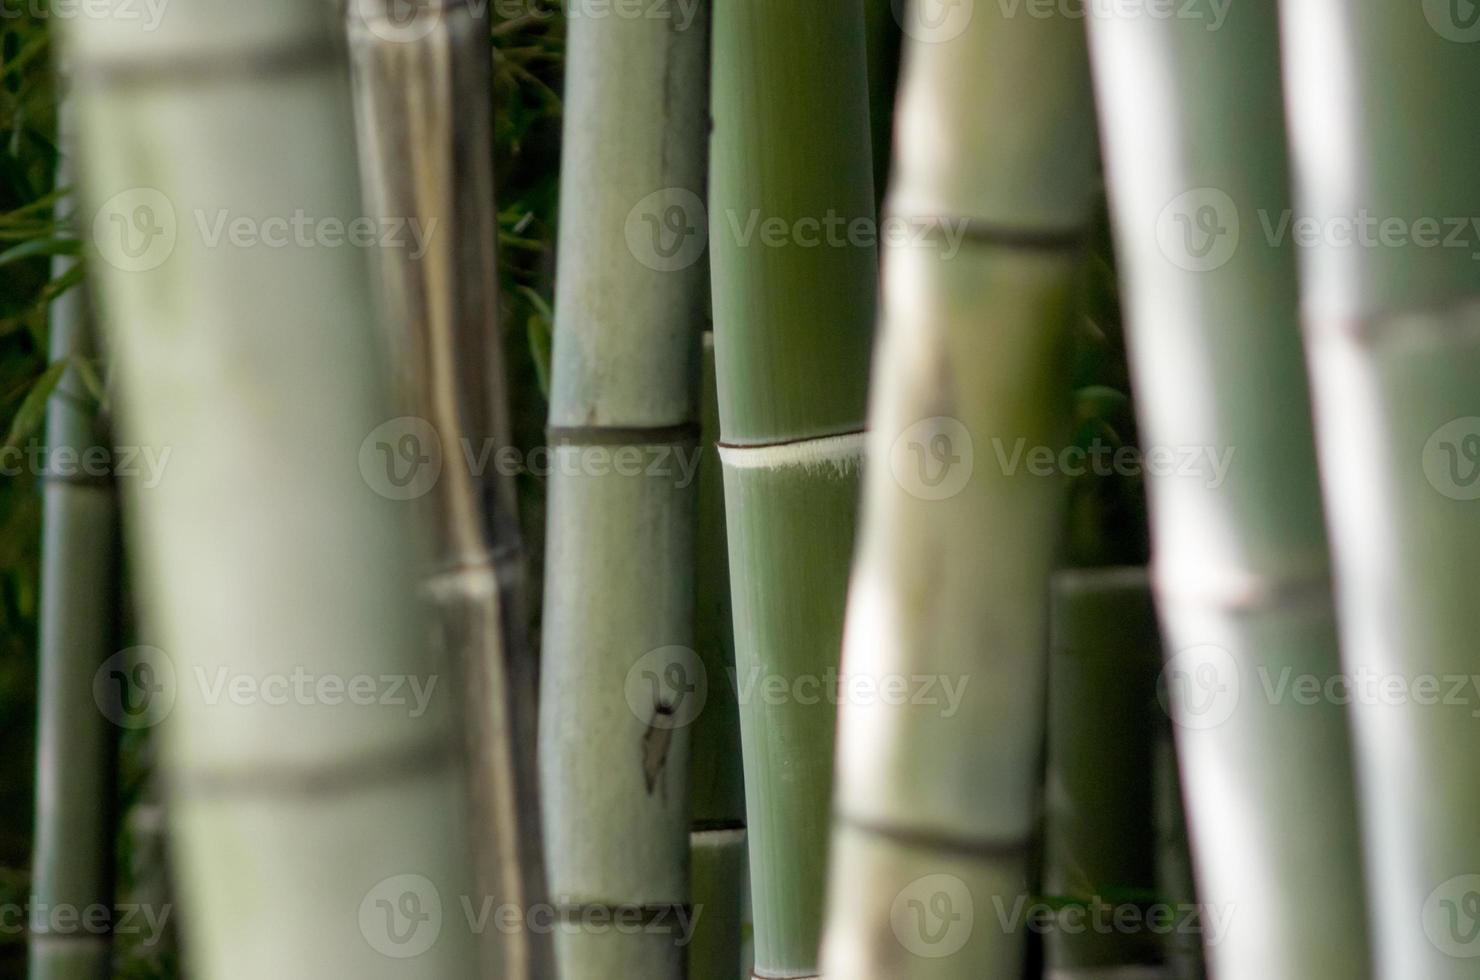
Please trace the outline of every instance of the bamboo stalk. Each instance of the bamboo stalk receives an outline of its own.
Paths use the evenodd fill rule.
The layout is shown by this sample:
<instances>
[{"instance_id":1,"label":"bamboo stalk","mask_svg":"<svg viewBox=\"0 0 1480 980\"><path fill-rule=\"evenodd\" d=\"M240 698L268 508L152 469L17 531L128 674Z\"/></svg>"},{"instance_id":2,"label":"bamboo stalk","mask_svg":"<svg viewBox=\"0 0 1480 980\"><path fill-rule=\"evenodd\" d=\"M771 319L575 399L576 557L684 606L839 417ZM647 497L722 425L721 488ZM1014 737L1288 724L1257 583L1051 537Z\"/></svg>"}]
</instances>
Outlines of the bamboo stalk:
<instances>
[{"instance_id":1,"label":"bamboo stalk","mask_svg":"<svg viewBox=\"0 0 1480 980\"><path fill-rule=\"evenodd\" d=\"M1156 588L1169 648L1166 669L1201 898L1209 915L1232 915L1227 935L1206 953L1214 976L1357 979L1368 974L1360 850L1345 711L1340 704L1270 696L1284 675L1328 679L1340 670L1306 382L1298 326L1294 252L1260 236L1257 214L1278 215L1288 200L1278 69L1278 23L1269 3L1232 7L1216 32L1197 19L1093 17L1090 26L1140 428L1151 451L1196 452L1194 468L1149 478Z\"/></svg>"},{"instance_id":2,"label":"bamboo stalk","mask_svg":"<svg viewBox=\"0 0 1480 980\"><path fill-rule=\"evenodd\" d=\"M1475 299L1480 280L1472 226L1480 204L1473 163L1480 154L1480 125L1466 96L1480 87L1473 8L1465 4L1314 1L1282 4L1286 84L1296 179L1296 221L1318 230L1302 253L1303 312L1315 399L1318 443L1329 513L1368 867L1375 975L1396 980L1472 978L1480 948L1480 839L1472 828L1480 791L1474 763L1480 749L1474 695L1436 695L1431 689L1473 680L1480 607L1473 594L1480 530L1474 512L1476 436L1480 429L1480 356ZM1353 223L1371 221L1350 246Z\"/></svg>"},{"instance_id":3,"label":"bamboo stalk","mask_svg":"<svg viewBox=\"0 0 1480 980\"><path fill-rule=\"evenodd\" d=\"M692 810L691 857L694 908L701 909L689 953L689 975L696 978L728 979L741 974L744 885L747 860L744 793L739 716L736 698L733 623L725 515L723 472L717 447L720 425L712 334L705 333L703 349L700 459L698 473L698 488L695 633L697 650L708 682L706 702L693 727L691 757Z\"/></svg>"},{"instance_id":4,"label":"bamboo stalk","mask_svg":"<svg viewBox=\"0 0 1480 980\"><path fill-rule=\"evenodd\" d=\"M353 0L348 18L363 180L371 213L383 219L415 218L428 232L428 245L420 257L405 249L384 249L379 255L403 397L434 434L445 464L437 482L420 501L435 532L426 549L422 595L434 609L439 644L459 669L467 695L465 733L469 739L480 893L527 911L546 901L535 752L537 671L526 637L524 567L511 472L480 464L512 444L498 322L489 25L485 14L463 3L419 7L410 18L393 19L389 0ZM529 930L487 930L500 977L543 978L552 970L548 936Z\"/></svg>"},{"instance_id":5,"label":"bamboo stalk","mask_svg":"<svg viewBox=\"0 0 1480 980\"><path fill-rule=\"evenodd\" d=\"M1029 901L1028 864L1036 827L1042 741L1048 582L1062 520L1062 478L1033 475L1012 453L1062 445L1068 423L1067 340L1093 184L1093 122L1081 25L1069 18L1011 17L1006 9L981 5L955 36L907 38L896 122L890 216L934 230L887 251L884 267L882 335L876 359L862 537L850 594L844 663L847 680L906 688L911 697L846 699L840 719L833 871L824 962L828 975L858 980L893 978L1018 978L1024 966L1024 924L1014 911ZM952 711L939 691L952 684L960 699ZM920 680L933 684L934 697L920 695ZM959 252L946 251L950 235L958 233Z\"/></svg>"},{"instance_id":6,"label":"bamboo stalk","mask_svg":"<svg viewBox=\"0 0 1480 980\"><path fill-rule=\"evenodd\" d=\"M1166 720L1156 702L1156 681L1161 662L1160 638L1148 578L1143 568L1123 567L1057 572L1051 594L1048 732L1043 887L1046 895L1066 903L1059 926L1045 934L1045 975L1056 980L1097 980L1137 968L1148 973L1163 960L1162 937L1148 928L1104 931L1099 923L1114 920L1115 910L1127 905L1144 912L1158 897L1156 836L1152 817L1155 811L1155 749L1159 724ZM1078 902L1077 920L1066 910Z\"/></svg>"},{"instance_id":7,"label":"bamboo stalk","mask_svg":"<svg viewBox=\"0 0 1480 980\"><path fill-rule=\"evenodd\" d=\"M645 922L641 931L573 930L557 938L558 975L565 978L683 977L690 920L689 898L690 724L703 705L702 668L694 649L694 476L699 350L704 315L703 200L705 163L707 20L687 22L669 18L572 19L569 25L550 437L555 449L549 496L540 749L552 891L570 917L628 915Z\"/></svg>"},{"instance_id":8,"label":"bamboo stalk","mask_svg":"<svg viewBox=\"0 0 1480 980\"><path fill-rule=\"evenodd\" d=\"M158 486L129 486L128 505L149 633L161 648L131 672L146 707L166 716L163 732L191 972L206 979L468 977L477 972L473 935L460 924L460 898L470 894L466 805L450 683L429 687L445 668L427 656L414 597L412 527L406 510L373 490L354 457L391 409L361 252L344 244L344 230L357 213L352 115L338 22L328 6L178 0L152 32L127 19L79 18L67 21L82 147L83 189L95 213L93 258L120 384L122 438L133 445L170 449L169 466ZM312 230L274 247L265 239L301 212ZM268 697L297 675L315 678L307 696ZM208 232L222 214L239 232L216 239ZM405 694L413 679L422 685L419 708Z\"/></svg>"},{"instance_id":9,"label":"bamboo stalk","mask_svg":"<svg viewBox=\"0 0 1480 980\"><path fill-rule=\"evenodd\" d=\"M817 973L836 707L826 697L794 696L800 691L818 692L838 663L848 563L852 552L860 470L869 342L875 303L876 249L845 239L810 248L793 236L778 242L746 236L745 229L767 223L785 235L834 216L845 223L874 216L864 11L860 0L821 0L800 5L781 0L724 0L716 4L710 235L719 400L753 901L755 976L798 977ZM765 693L776 683L787 693L778 698Z\"/></svg>"},{"instance_id":10,"label":"bamboo stalk","mask_svg":"<svg viewBox=\"0 0 1480 980\"><path fill-rule=\"evenodd\" d=\"M36 795L31 898L35 909L107 909L111 922L113 886L113 832L116 731L93 703L93 676L116 646L117 494L111 478L70 471L46 473L43 505ZM59 932L51 928L51 915L34 916L29 929L29 976L34 980L97 980L110 974L111 934L86 930ZM52 459L65 452L80 460L101 450L111 456L107 429L77 368L66 369L47 407L47 443ZM51 306L50 355L52 362L92 359L96 349L85 291L77 286L56 299ZM60 190L72 185L70 111L64 103L59 112L59 158L56 183ZM75 256L57 256L52 263L53 279L63 277L78 266ZM58 208L65 212L73 206L69 197Z\"/></svg>"}]
</instances>

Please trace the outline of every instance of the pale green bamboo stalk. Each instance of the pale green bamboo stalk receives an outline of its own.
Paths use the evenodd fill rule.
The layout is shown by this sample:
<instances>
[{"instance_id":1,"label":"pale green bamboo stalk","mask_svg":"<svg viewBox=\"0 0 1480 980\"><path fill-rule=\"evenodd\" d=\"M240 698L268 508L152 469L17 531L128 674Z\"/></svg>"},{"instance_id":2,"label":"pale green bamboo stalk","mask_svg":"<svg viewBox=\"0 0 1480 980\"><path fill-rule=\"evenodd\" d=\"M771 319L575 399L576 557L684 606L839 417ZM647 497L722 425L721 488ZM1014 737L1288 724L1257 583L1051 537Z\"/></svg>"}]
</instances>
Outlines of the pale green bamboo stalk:
<instances>
[{"instance_id":1,"label":"pale green bamboo stalk","mask_svg":"<svg viewBox=\"0 0 1480 980\"><path fill-rule=\"evenodd\" d=\"M1157 843L1154 823L1155 757L1158 730L1166 720L1156 703L1156 681L1161 662L1161 646L1148 577L1141 567L1064 570L1054 575L1051 596L1043 888L1045 895L1067 903L1080 903L1077 911L1062 911L1057 926L1045 934L1045 976L1055 980L1099 980L1158 969L1164 955L1162 936L1149 928L1105 931L1101 923L1114 923L1120 906L1132 906L1141 911L1166 900L1157 894Z\"/></svg>"},{"instance_id":2,"label":"pale green bamboo stalk","mask_svg":"<svg viewBox=\"0 0 1480 980\"><path fill-rule=\"evenodd\" d=\"M1360 848L1344 707L1276 696L1283 678L1310 676L1323 683L1340 669L1305 375L1298 329L1295 255L1262 235L1259 215L1280 215L1288 199L1275 6L1265 1L1232 7L1216 31L1201 19L1093 16L1089 23L1102 114L1109 187L1140 426L1148 453L1196 454L1195 466L1149 474L1155 581L1168 644L1166 670L1201 899L1209 915L1230 916L1228 933L1206 951L1215 977L1356 980L1368 974Z\"/></svg>"},{"instance_id":3,"label":"pale green bamboo stalk","mask_svg":"<svg viewBox=\"0 0 1480 980\"><path fill-rule=\"evenodd\" d=\"M557 936L558 975L566 980L683 977L691 922L689 902L690 725L704 703L704 674L694 647L694 510L699 348L704 319L703 200L705 166L707 19L649 18L570 19L550 427L554 453L549 495L540 745L551 889L566 917L632 915L646 922L641 931L576 929Z\"/></svg>"},{"instance_id":4,"label":"pale green bamboo stalk","mask_svg":"<svg viewBox=\"0 0 1480 980\"><path fill-rule=\"evenodd\" d=\"M115 729L93 703L93 675L115 648L117 633L117 500L111 477L70 467L64 472L46 472L43 502L36 792L31 895L33 910L76 909L78 917L99 906L112 918ZM35 980L99 980L110 975L111 927L103 934L87 929L53 931L51 914L34 915L28 931L29 976ZM47 407L47 446L51 457L69 452L76 461L102 452L111 457L106 426L77 367L66 369ZM50 361L91 360L97 353L85 291L78 285L52 302L50 321ZM59 110L58 189L73 184L71 114L65 103ZM53 280L77 268L76 257L58 256L52 263ZM70 197L57 206L62 215L73 210Z\"/></svg>"},{"instance_id":5,"label":"pale green bamboo stalk","mask_svg":"<svg viewBox=\"0 0 1480 980\"><path fill-rule=\"evenodd\" d=\"M995 5L979 5L956 33L907 33L896 125L890 216L931 232L887 251L884 266L882 335L876 357L862 539L849 598L844 665L848 681L900 685L917 696L846 698L840 719L834 850L824 962L828 976L860 980L900 977L1017 980L1023 968L1029 856L1036 830L1043 737L1048 582L1062 520L1063 477L1036 475L1016 453L1060 446L1067 435L1068 401L1065 355L1093 183L1094 130L1081 23L1073 18L1014 16ZM920 678L934 685L935 696L918 696ZM942 692L948 683L958 694L953 709Z\"/></svg>"},{"instance_id":6,"label":"pale green bamboo stalk","mask_svg":"<svg viewBox=\"0 0 1480 980\"><path fill-rule=\"evenodd\" d=\"M444 469L420 502L435 533L425 542L422 596L435 610L438 642L459 669L467 698L464 728L472 765L480 896L527 911L546 902L535 752L536 669L526 638L523 560L511 472L484 464L511 444L498 319L489 30L486 14L460 2L424 6L399 19L390 0L351 0L348 16L363 181L370 212L383 219L417 221L427 234L424 249L386 248L379 253L391 346L396 350L402 399L421 421L413 438L434 437ZM485 930L498 975L510 979L548 977L553 965L548 934L534 930Z\"/></svg>"},{"instance_id":7,"label":"pale green bamboo stalk","mask_svg":"<svg viewBox=\"0 0 1480 980\"><path fill-rule=\"evenodd\" d=\"M470 977L478 971L472 935L462 921L461 898L470 894L466 805L450 682L427 688L446 669L428 656L414 597L412 529L406 509L371 489L373 470L356 467L356 451L376 462L368 435L390 412L362 251L334 242L325 224L275 247L246 235L210 236L217 218L292 222L296 213L346 224L357 215L352 115L337 19L328 5L177 0L151 31L136 20L82 17L66 22L82 143L83 189L93 211L94 260L120 388L122 441L171 453L160 481L126 487L147 630L160 649L123 668L132 704L163 720L186 943L192 975L208 979ZM337 699L316 680L308 698L265 696L298 672L339 683ZM362 678L402 678L401 697L348 698ZM216 689L244 677L262 682L261 698ZM417 709L405 694L412 678L427 696Z\"/></svg>"},{"instance_id":8,"label":"pale green bamboo stalk","mask_svg":"<svg viewBox=\"0 0 1480 980\"><path fill-rule=\"evenodd\" d=\"M1384 3L1373 0L1300 0L1282 5L1286 83L1296 175L1296 222L1301 223L1303 308L1316 408L1318 442L1330 521L1367 858L1375 974L1387 980L1442 980L1475 976L1480 948L1480 840L1473 823L1480 797L1480 723L1473 691L1456 697L1433 691L1474 679L1480 614L1474 588L1480 547L1475 464L1480 458L1480 354L1476 298L1480 285L1473 224L1480 207L1475 161L1480 158L1480 125L1470 97L1480 88L1479 28L1471 5L1456 2Z\"/></svg>"},{"instance_id":9,"label":"pale green bamboo stalk","mask_svg":"<svg viewBox=\"0 0 1480 980\"><path fill-rule=\"evenodd\" d=\"M875 307L877 249L845 236L809 247L797 236L832 216L846 224L874 216L864 7L860 0L721 0L716 5L710 227L719 400L750 851L755 971L758 977L801 977L818 972L836 705L821 693L838 664L848 565L853 546L862 446L869 342ZM746 228L779 228L783 240L746 234Z\"/></svg>"},{"instance_id":10,"label":"pale green bamboo stalk","mask_svg":"<svg viewBox=\"0 0 1480 980\"><path fill-rule=\"evenodd\" d=\"M695 625L696 645L708 683L706 704L693 726L691 756L692 809L691 856L692 902L700 911L689 953L689 975L697 980L723 980L741 975L744 889L747 860L744 788L738 707L736 699L733 622L725 516L723 472L717 446L720 426L712 333L705 333L703 350L695 589L696 607Z\"/></svg>"}]
</instances>

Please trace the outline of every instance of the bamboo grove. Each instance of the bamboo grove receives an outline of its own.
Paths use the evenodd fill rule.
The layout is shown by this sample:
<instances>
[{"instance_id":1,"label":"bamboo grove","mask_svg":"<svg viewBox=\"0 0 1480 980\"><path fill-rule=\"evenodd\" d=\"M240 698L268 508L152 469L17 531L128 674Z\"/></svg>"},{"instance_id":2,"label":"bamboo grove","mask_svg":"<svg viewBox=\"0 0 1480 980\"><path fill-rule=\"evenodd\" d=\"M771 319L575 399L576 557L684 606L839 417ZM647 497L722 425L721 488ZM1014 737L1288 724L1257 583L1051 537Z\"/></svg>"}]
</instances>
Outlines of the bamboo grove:
<instances>
[{"instance_id":1,"label":"bamboo grove","mask_svg":"<svg viewBox=\"0 0 1480 980\"><path fill-rule=\"evenodd\" d=\"M0 973L39 980L377 978L541 980L1460 980L1480 964L1480 602L1479 240L1480 16L1463 0L117 0L91 5L51 1L0 20L0 617L0 727L12 745L0 791Z\"/></svg>"}]
</instances>

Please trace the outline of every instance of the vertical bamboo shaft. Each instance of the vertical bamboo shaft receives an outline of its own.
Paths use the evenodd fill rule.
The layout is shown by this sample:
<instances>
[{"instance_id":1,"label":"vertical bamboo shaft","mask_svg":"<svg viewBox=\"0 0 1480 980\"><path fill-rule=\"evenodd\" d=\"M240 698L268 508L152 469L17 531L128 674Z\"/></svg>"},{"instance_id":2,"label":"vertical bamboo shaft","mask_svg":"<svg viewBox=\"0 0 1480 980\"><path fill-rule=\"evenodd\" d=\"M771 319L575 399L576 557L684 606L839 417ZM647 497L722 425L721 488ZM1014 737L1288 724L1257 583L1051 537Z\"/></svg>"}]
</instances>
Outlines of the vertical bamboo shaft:
<instances>
[{"instance_id":1,"label":"vertical bamboo shaft","mask_svg":"<svg viewBox=\"0 0 1480 980\"><path fill-rule=\"evenodd\" d=\"M1480 429L1480 352L1476 297L1480 284L1473 225L1480 203L1473 162L1480 156L1480 126L1469 95L1480 89L1474 6L1462 3L1299 2L1281 4L1300 238L1306 343L1310 356L1323 482L1326 488L1369 874L1375 974L1389 980L1441 980L1474 976L1480 948L1480 841L1473 828L1480 801L1480 725L1474 693L1452 693L1474 679L1480 614L1474 588L1480 539L1474 501Z\"/></svg>"},{"instance_id":2,"label":"vertical bamboo shaft","mask_svg":"<svg viewBox=\"0 0 1480 980\"><path fill-rule=\"evenodd\" d=\"M570 20L550 428L555 466L550 483L540 746L552 891L570 916L632 914L645 922L640 932L575 930L557 939L559 976L572 980L627 976L657 979L683 977L692 911L689 907L690 725L704 704L703 671L694 647L694 509L699 350L704 319L703 200L705 167L707 20L669 17Z\"/></svg>"},{"instance_id":3,"label":"vertical bamboo shaft","mask_svg":"<svg viewBox=\"0 0 1480 980\"><path fill-rule=\"evenodd\" d=\"M1151 452L1167 451L1196 464L1149 480L1157 592L1169 646L1167 672L1201 897L1213 914L1233 914L1229 934L1207 952L1214 975L1302 978L1360 978L1368 972L1359 844L1345 711L1336 703L1304 704L1267 695L1283 674L1327 679L1340 669L1298 318L1294 250L1261 237L1258 215L1284 212L1288 195L1278 72L1278 21L1271 3L1231 8L1216 32L1194 19L1092 17L1090 22L1121 276L1128 307L1127 333L1142 433Z\"/></svg>"},{"instance_id":4,"label":"vertical bamboo shaft","mask_svg":"<svg viewBox=\"0 0 1480 980\"><path fill-rule=\"evenodd\" d=\"M1161 663L1160 639L1148 577L1142 568L1102 568L1059 572L1054 577L1051 604L1043 890L1046 895L1067 903L1082 903L1094 917L1065 918L1045 936L1045 967L1056 980L1090 980L1161 963L1164 952L1160 934L1148 928L1105 931L1098 923L1113 920L1114 912L1101 912L1090 906L1141 906L1158 901L1154 774L1157 733L1166 719L1156 701L1156 680Z\"/></svg>"},{"instance_id":5,"label":"vertical bamboo shaft","mask_svg":"<svg viewBox=\"0 0 1480 980\"><path fill-rule=\"evenodd\" d=\"M838 664L848 563L852 552L862 446L869 342L875 303L877 251L871 243L835 237L810 248L798 235L830 219L848 224L874 217L865 20L862 0L721 0L716 4L710 228L718 386L753 897L755 975L799 978L817 973L836 706L818 693Z\"/></svg>"},{"instance_id":6,"label":"vertical bamboo shaft","mask_svg":"<svg viewBox=\"0 0 1480 980\"><path fill-rule=\"evenodd\" d=\"M107 477L48 472L45 476L41 588L36 797L31 898L36 909L72 908L81 911L112 906L113 864L114 729L92 700L93 677L113 650L116 637L117 502L113 481ZM51 917L42 914L29 928L29 976L34 980L100 980L110 973L111 936L85 930L61 933L49 928ZM47 443L50 454L108 451L108 434L76 369L68 369L57 386L47 410ZM78 286L54 301L51 309L50 354L52 361L93 358L96 349L85 291ZM65 104L59 112L61 149L56 182L59 189L72 185L70 113ZM53 262L54 279L76 267L75 257L59 256ZM70 198L58 207L71 209Z\"/></svg>"},{"instance_id":7,"label":"vertical bamboo shaft","mask_svg":"<svg viewBox=\"0 0 1480 980\"><path fill-rule=\"evenodd\" d=\"M696 605L695 632L697 648L708 684L705 706L693 725L691 767L693 794L691 846L694 907L701 910L689 956L690 977L720 980L736 976L741 968L744 882L747 859L744 791L738 706L736 701L733 623L725 516L723 472L718 451L719 417L712 334L706 334L703 353L701 423L695 579Z\"/></svg>"},{"instance_id":8,"label":"vertical bamboo shaft","mask_svg":"<svg viewBox=\"0 0 1480 980\"><path fill-rule=\"evenodd\" d=\"M1029 855L1036 829L1046 670L1048 581L1061 522L1062 478L1034 474L1013 453L1057 448L1067 435L1066 345L1085 228L1090 218L1094 139L1082 25L1069 17L1015 17L993 5L979 6L950 32L913 35L906 41L897 114L889 218L929 232L888 250L884 261L882 334L875 362L862 538L849 598L844 680L895 695L845 698L840 720L833 866L824 964L828 975L859 980L894 978L1018 978L1023 968Z\"/></svg>"},{"instance_id":9,"label":"vertical bamboo shaft","mask_svg":"<svg viewBox=\"0 0 1480 980\"><path fill-rule=\"evenodd\" d=\"M432 607L438 642L459 669L467 694L464 729L469 740L480 891L486 897L527 910L545 901L535 742L536 672L524 622L524 572L511 473L485 464L510 444L507 391L500 348L495 251L497 231L491 152L491 78L487 16L463 3L420 7L410 19L396 20L384 0L353 0L348 19L364 186L369 209L377 218L418 220L429 236L424 253L388 248L379 254L391 345L397 352L402 400L427 424L443 466L439 479L418 502L435 532L426 550L422 596ZM511 979L545 977L552 967L548 936L528 930L488 930L500 975Z\"/></svg>"},{"instance_id":10,"label":"vertical bamboo shaft","mask_svg":"<svg viewBox=\"0 0 1480 980\"><path fill-rule=\"evenodd\" d=\"M149 632L161 650L129 672L134 698L165 715L165 746L191 972L206 979L468 977L478 968L459 900L470 894L466 798L446 667L427 656L414 596L412 531L405 509L376 492L354 460L391 409L360 250L345 245L343 229L358 215L352 118L339 26L327 5L179 0L152 32L129 20L85 17L67 21L82 144L83 188L94 212L94 255L120 387L122 440L172 451L159 485L133 488L128 503ZM310 229L278 245L270 218L290 225L301 213ZM297 676L315 678L306 695L275 696ZM210 231L222 214L238 231L217 239ZM416 707L405 694L414 679L427 697Z\"/></svg>"}]
</instances>

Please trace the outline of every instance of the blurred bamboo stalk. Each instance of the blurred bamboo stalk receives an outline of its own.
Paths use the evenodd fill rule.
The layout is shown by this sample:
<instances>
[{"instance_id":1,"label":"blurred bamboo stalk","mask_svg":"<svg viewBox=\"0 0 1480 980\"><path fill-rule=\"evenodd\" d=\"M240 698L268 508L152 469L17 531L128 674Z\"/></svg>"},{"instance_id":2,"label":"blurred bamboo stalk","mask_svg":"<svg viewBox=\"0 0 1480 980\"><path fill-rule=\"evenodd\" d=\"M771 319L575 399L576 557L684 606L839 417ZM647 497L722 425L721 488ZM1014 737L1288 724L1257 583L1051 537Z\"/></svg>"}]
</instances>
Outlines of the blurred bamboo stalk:
<instances>
[{"instance_id":1,"label":"blurred bamboo stalk","mask_svg":"<svg viewBox=\"0 0 1480 980\"><path fill-rule=\"evenodd\" d=\"M723 980L741 975L747 851L740 726L735 686L733 623L725 515L723 472L717 445L720 426L712 333L705 333L703 349L700 459L698 473L698 490L695 641L708 683L706 703L693 727L691 757L692 811L691 854L692 902L700 910L689 952L689 975L697 980Z\"/></svg>"},{"instance_id":2,"label":"blurred bamboo stalk","mask_svg":"<svg viewBox=\"0 0 1480 980\"><path fill-rule=\"evenodd\" d=\"M438 645L460 672L466 694L464 729L472 762L473 818L481 895L527 911L546 901L535 751L537 671L525 628L525 575L512 474L481 464L512 444L498 313L489 29L486 13L459 1L418 7L409 17L394 18L396 0L352 0L348 20L363 181L368 212L377 219L418 221L427 232L423 255L406 248L380 250L379 259L390 347L395 350L400 400L414 412L413 437L434 439L444 466L437 481L418 502L434 532L424 547L421 595L432 608ZM527 929L485 931L499 976L514 980L548 977L553 962L548 935Z\"/></svg>"},{"instance_id":3,"label":"blurred bamboo stalk","mask_svg":"<svg viewBox=\"0 0 1480 980\"><path fill-rule=\"evenodd\" d=\"M1013 454L1060 446L1068 435L1067 343L1093 189L1094 127L1082 25L1075 18L1013 16L991 4L942 19L908 16L887 219L925 230L885 253L882 330L875 362L862 536L849 597L844 669L849 688L918 690L920 678L932 683L935 696L845 699L841 713L825 973L847 979L1018 980L1024 967L1030 855L1037 830L1044 719L1049 579L1062 520L1063 478L1037 475Z\"/></svg>"},{"instance_id":4,"label":"blurred bamboo stalk","mask_svg":"<svg viewBox=\"0 0 1480 980\"><path fill-rule=\"evenodd\" d=\"M1480 707L1470 692L1454 697L1455 681L1473 683L1480 618L1475 583L1480 566L1480 526L1473 501L1480 496L1480 268L1472 224L1480 211L1480 125L1471 96L1480 89L1479 27L1472 4L1437 0L1401 5L1372 0L1297 0L1283 4L1284 63L1296 177L1295 241L1303 243L1303 310L1315 399L1318 441L1330 520L1368 869L1375 974L1387 980L1446 980L1475 977L1480 949L1480 837L1474 825L1480 802ZM1271 211L1272 223L1292 217Z\"/></svg>"},{"instance_id":5,"label":"blurred bamboo stalk","mask_svg":"<svg viewBox=\"0 0 1480 980\"><path fill-rule=\"evenodd\" d=\"M113 477L76 469L60 473L49 466L44 478L37 710L36 793L31 896L34 910L107 908L109 932L53 930L49 911L33 917L28 927L30 980L100 980L110 975L112 905L113 901L116 729L93 701L93 678L116 645L118 517ZM54 366L68 362L47 406L47 450L52 461L67 453L73 461L112 456L107 427L76 362L91 362L97 350L85 289L79 283L51 303L50 359ZM65 100L59 109L57 189L69 189L73 182L71 112ZM52 262L53 280L70 275L80 266L77 257L59 254ZM69 194L58 203L58 213L71 220L76 198Z\"/></svg>"},{"instance_id":6,"label":"blurred bamboo stalk","mask_svg":"<svg viewBox=\"0 0 1480 980\"><path fill-rule=\"evenodd\" d=\"M155 485L125 487L148 630L163 649L139 652L121 671L133 705L162 720L191 974L211 980L470 977L478 972L473 936L460 922L460 900L471 893L467 799L455 729L457 705L442 664L423 654L425 634L415 601L413 527L378 462L375 430L392 408L362 254L342 237L358 214L352 117L339 23L329 5L178 0L155 26L123 18L83 17L66 20L87 197L104 313L120 386L120 437L129 444L169 451L168 468ZM318 679L309 698L242 697L238 680L289 681L303 674ZM400 697L349 697L363 678L399 681ZM311 223L281 242L269 220L288 226L301 214Z\"/></svg>"},{"instance_id":7,"label":"blurred bamboo stalk","mask_svg":"<svg viewBox=\"0 0 1480 980\"><path fill-rule=\"evenodd\" d=\"M1096 923L1113 920L1128 905L1144 915L1149 905L1164 901L1157 891L1157 865L1155 757L1158 728L1166 720L1156 702L1156 682L1161 662L1161 645L1148 576L1142 567L1117 567L1059 571L1053 578L1051 594L1043 890L1054 901L1063 902L1062 926L1045 934L1045 974L1053 980L1095 980L1129 976L1133 967L1149 977L1164 959L1162 936L1150 929L1105 931Z\"/></svg>"},{"instance_id":8,"label":"blurred bamboo stalk","mask_svg":"<svg viewBox=\"0 0 1480 980\"><path fill-rule=\"evenodd\" d=\"M1267 2L1234 6L1216 31L1197 18L1090 17L1089 26L1103 122L1109 190L1138 412L1148 452L1196 453L1195 465L1149 479L1156 592L1169 646L1165 674L1177 738L1200 895L1208 915L1232 916L1228 933L1206 951L1213 976L1356 980L1368 974L1361 860L1346 712L1330 700L1308 705L1269 695L1282 676L1332 678L1340 669L1305 369L1300 344L1294 251L1261 237L1255 214L1280 214L1289 200L1280 87L1277 10Z\"/></svg>"},{"instance_id":9,"label":"blurred bamboo stalk","mask_svg":"<svg viewBox=\"0 0 1480 980\"><path fill-rule=\"evenodd\" d=\"M805 245L806 222L838 221L845 229L876 214L871 169L867 47L863 0L719 0L715 6L710 234L717 374L748 826L757 977L806 977L818 972L836 708L828 698L795 695L821 688L838 665L848 566L853 549L876 282L877 249L849 239Z\"/></svg>"},{"instance_id":10,"label":"blurred bamboo stalk","mask_svg":"<svg viewBox=\"0 0 1480 980\"><path fill-rule=\"evenodd\" d=\"M702 261L707 121L707 18L654 17L570 18L569 29L550 430L555 462L549 492L540 748L552 893L568 904L565 916L631 914L644 920L643 930L571 930L557 938L558 975L566 980L683 978L691 918L689 871L691 723L704 706L706 682L694 635L695 509L699 365L707 265Z\"/></svg>"}]
</instances>

